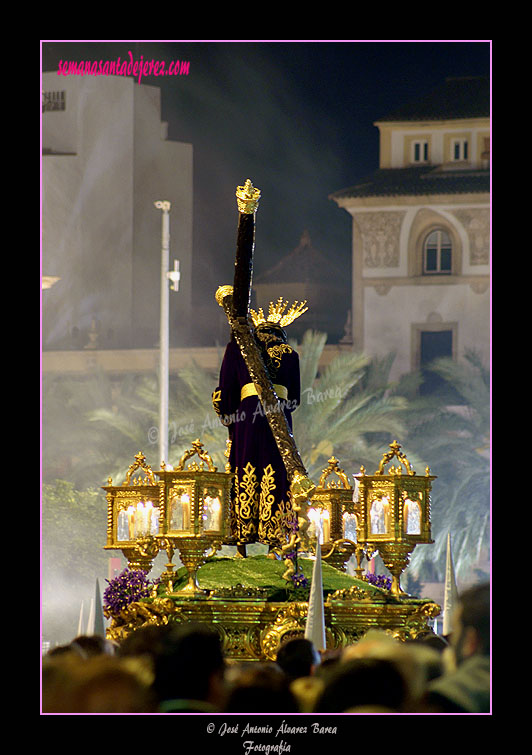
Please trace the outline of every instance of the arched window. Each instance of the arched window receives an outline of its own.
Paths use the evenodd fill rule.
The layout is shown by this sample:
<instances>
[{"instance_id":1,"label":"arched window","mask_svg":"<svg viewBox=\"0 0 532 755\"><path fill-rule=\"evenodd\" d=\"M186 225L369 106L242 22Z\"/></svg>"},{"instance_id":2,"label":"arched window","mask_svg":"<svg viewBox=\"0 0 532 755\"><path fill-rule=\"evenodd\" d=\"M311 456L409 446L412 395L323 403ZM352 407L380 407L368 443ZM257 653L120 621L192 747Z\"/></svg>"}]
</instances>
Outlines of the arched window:
<instances>
[{"instance_id":1,"label":"arched window","mask_svg":"<svg viewBox=\"0 0 532 755\"><path fill-rule=\"evenodd\" d=\"M451 274L452 270L452 245L450 237L447 232L441 229L438 229L431 232L425 240L423 247L423 275L440 275Z\"/></svg>"}]
</instances>

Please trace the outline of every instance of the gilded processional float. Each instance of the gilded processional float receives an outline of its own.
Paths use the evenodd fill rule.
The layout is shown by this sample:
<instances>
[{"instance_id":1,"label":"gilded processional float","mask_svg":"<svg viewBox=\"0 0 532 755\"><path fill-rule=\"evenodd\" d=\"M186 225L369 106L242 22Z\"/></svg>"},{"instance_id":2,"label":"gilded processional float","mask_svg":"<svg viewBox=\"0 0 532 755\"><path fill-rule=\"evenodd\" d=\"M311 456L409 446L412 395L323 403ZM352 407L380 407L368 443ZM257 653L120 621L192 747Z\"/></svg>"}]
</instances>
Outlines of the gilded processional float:
<instances>
[{"instance_id":1,"label":"gilded processional float","mask_svg":"<svg viewBox=\"0 0 532 755\"><path fill-rule=\"evenodd\" d=\"M404 592L399 581L416 545L431 543L430 496L433 477L427 467L424 475L417 475L395 440L372 476L362 466L353 488L339 461L332 456L316 484L309 478L292 433L291 412L298 404L299 378L297 357L287 342L284 327L305 311L306 302L296 303L287 311L283 298L271 304L267 315L250 309L255 223L260 192L248 181L236 191L239 216L233 286L220 286L215 297L227 316L231 335L220 373L220 385L213 393L213 408L228 429L225 470L219 471L199 438L172 469L163 461L159 470L153 471L142 452L138 452L121 485L104 485L108 506L106 550L120 550L127 560L129 577L143 587L136 600L108 600L103 611L110 621L106 636L119 641L141 626L193 621L210 624L218 629L226 657L243 660L275 659L279 644L291 637L305 634L313 609L309 601L319 587L326 649L341 648L356 641L371 628L380 628L403 640L430 632L429 621L440 614L440 606L430 600L411 597ZM384 588L369 582L361 566L378 552L391 575L390 585ZM242 406L251 401L260 409L264 424L250 428L236 422L231 408ZM152 584L147 577L160 550L169 558L164 571ZM246 543L267 543L268 555L248 556ZM236 546L235 556L216 557L222 546ZM357 561L353 576L346 571L349 560ZM177 551L182 565L177 571L173 561ZM318 572L322 584L311 585Z\"/></svg>"}]
</instances>

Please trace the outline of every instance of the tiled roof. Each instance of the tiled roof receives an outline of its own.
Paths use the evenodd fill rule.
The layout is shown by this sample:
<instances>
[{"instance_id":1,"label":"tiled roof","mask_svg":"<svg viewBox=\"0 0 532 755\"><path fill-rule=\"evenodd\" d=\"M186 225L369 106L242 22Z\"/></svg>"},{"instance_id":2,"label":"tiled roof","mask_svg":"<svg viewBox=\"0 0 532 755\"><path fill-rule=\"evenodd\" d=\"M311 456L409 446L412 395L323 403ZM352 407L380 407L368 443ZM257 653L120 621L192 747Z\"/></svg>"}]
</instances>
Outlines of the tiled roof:
<instances>
[{"instance_id":1,"label":"tiled roof","mask_svg":"<svg viewBox=\"0 0 532 755\"><path fill-rule=\"evenodd\" d=\"M463 77L461 78L447 78L443 84L437 87L425 96L413 102L400 107L382 118L378 118L376 122L457 119L483 117L490 117L490 81L488 77Z\"/></svg>"},{"instance_id":2,"label":"tiled roof","mask_svg":"<svg viewBox=\"0 0 532 755\"><path fill-rule=\"evenodd\" d=\"M323 281L338 278L343 280L343 273L337 269L330 259L316 249L312 244L308 231L304 231L299 244L296 248L271 268L256 277L255 283L259 284L297 281L311 283L318 280Z\"/></svg>"},{"instance_id":3,"label":"tiled roof","mask_svg":"<svg viewBox=\"0 0 532 755\"><path fill-rule=\"evenodd\" d=\"M423 195L469 193L488 193L490 189L490 175L489 170L446 170L433 166L416 167L389 169L379 169L354 186L332 193L329 198L334 199L352 197Z\"/></svg>"}]
</instances>

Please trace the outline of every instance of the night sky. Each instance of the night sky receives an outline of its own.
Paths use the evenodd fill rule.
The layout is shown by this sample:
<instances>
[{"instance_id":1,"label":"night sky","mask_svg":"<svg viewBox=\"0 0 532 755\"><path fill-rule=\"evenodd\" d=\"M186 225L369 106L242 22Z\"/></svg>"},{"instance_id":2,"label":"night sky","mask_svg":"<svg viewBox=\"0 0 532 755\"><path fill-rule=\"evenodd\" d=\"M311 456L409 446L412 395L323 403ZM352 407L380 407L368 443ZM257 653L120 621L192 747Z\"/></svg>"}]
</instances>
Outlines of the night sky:
<instances>
[{"instance_id":1,"label":"night sky","mask_svg":"<svg viewBox=\"0 0 532 755\"><path fill-rule=\"evenodd\" d=\"M189 76L143 77L141 83L162 88L162 119L169 123L169 139L191 143L194 149L194 294L211 297L218 284L231 283L238 220L234 190L248 178L261 190L256 233L255 276L268 269L297 246L303 231L308 229L313 245L346 272L346 280L350 280L351 218L327 197L330 193L354 184L378 167L379 134L374 122L401 105L421 97L449 77L490 75L491 46L489 41L268 41L68 42L42 42L42 71L56 71L60 61L129 59L130 50L134 60L189 61ZM171 257L179 257L178 250L171 250Z\"/></svg>"}]
</instances>

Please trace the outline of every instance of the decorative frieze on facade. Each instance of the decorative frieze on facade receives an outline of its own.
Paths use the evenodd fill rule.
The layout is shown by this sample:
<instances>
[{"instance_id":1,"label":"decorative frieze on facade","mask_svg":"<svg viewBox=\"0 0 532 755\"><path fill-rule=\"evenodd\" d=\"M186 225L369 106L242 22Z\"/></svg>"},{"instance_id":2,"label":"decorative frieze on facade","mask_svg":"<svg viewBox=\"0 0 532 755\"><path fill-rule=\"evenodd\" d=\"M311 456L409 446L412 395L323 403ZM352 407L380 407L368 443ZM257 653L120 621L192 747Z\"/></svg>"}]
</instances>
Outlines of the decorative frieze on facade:
<instances>
[{"instance_id":1,"label":"decorative frieze on facade","mask_svg":"<svg viewBox=\"0 0 532 755\"><path fill-rule=\"evenodd\" d=\"M399 267L399 244L401 225L406 212L400 211L377 212L362 213L356 216L356 222L359 227L362 239L363 261L365 266L372 268Z\"/></svg>"},{"instance_id":2,"label":"decorative frieze on facade","mask_svg":"<svg viewBox=\"0 0 532 755\"><path fill-rule=\"evenodd\" d=\"M391 288L391 284L387 283L379 283L378 285L374 286L374 288L377 294L381 296L385 296L390 290Z\"/></svg>"},{"instance_id":3,"label":"decorative frieze on facade","mask_svg":"<svg viewBox=\"0 0 532 755\"><path fill-rule=\"evenodd\" d=\"M488 290L489 286L489 280L483 280L473 281L470 283L470 287L473 292L477 294L484 294Z\"/></svg>"},{"instance_id":4,"label":"decorative frieze on facade","mask_svg":"<svg viewBox=\"0 0 532 755\"><path fill-rule=\"evenodd\" d=\"M489 243L490 235L489 208L460 208L453 211L454 215L463 226L467 233L469 239L470 253L469 265L484 265L489 264Z\"/></svg>"}]
</instances>

